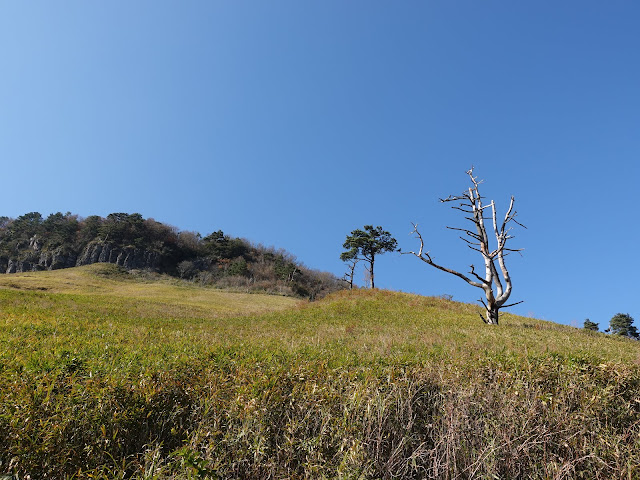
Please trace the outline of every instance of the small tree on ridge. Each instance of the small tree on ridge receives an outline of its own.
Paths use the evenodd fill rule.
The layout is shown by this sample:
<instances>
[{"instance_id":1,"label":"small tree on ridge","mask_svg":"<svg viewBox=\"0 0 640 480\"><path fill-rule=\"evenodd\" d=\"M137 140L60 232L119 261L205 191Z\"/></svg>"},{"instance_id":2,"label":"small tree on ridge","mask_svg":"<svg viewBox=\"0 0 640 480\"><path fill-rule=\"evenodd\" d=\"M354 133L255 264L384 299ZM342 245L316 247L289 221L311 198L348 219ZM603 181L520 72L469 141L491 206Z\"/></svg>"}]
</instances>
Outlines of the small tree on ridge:
<instances>
[{"instance_id":1,"label":"small tree on ridge","mask_svg":"<svg viewBox=\"0 0 640 480\"><path fill-rule=\"evenodd\" d=\"M584 322L583 328L586 330L593 331L599 331L599 324L591 321L587 318Z\"/></svg>"},{"instance_id":2,"label":"small tree on ridge","mask_svg":"<svg viewBox=\"0 0 640 480\"><path fill-rule=\"evenodd\" d=\"M362 259L369 263L368 269L371 288L375 288L374 277L374 265L376 256L388 252L392 252L397 250L397 242L388 231L384 231L381 226L374 227L371 225L365 225L363 230L358 229L353 231L347 236L343 246L347 251L343 252L340 257L342 261L352 261L356 259Z\"/></svg>"},{"instance_id":3,"label":"small tree on ridge","mask_svg":"<svg viewBox=\"0 0 640 480\"><path fill-rule=\"evenodd\" d=\"M608 330L611 334L624 336L637 339L640 335L638 332L636 327L632 325L634 319L628 314L618 313L614 315L610 321L610 326Z\"/></svg>"}]
</instances>

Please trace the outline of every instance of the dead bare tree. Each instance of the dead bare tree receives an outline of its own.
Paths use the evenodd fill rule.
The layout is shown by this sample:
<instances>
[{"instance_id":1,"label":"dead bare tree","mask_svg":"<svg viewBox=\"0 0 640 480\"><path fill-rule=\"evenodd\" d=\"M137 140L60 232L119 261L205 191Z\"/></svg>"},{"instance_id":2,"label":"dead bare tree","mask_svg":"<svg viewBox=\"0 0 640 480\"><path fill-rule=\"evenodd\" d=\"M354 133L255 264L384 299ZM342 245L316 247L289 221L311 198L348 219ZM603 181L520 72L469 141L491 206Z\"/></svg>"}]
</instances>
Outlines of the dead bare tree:
<instances>
[{"instance_id":1,"label":"dead bare tree","mask_svg":"<svg viewBox=\"0 0 640 480\"><path fill-rule=\"evenodd\" d=\"M346 258L345 260L348 272L344 274L341 280L345 281L345 282L349 283L349 289L352 290L353 288L355 270L358 263L360 259L356 257Z\"/></svg>"},{"instance_id":2,"label":"dead bare tree","mask_svg":"<svg viewBox=\"0 0 640 480\"><path fill-rule=\"evenodd\" d=\"M475 230L450 227L446 228L463 232L466 236L459 236L472 250L480 252L483 258L485 267L485 274L484 278L477 274L473 265L471 265L469 274L473 279L461 273L435 263L429 253L424 251L424 240L418 229L417 224L413 224L414 229L411 233L416 235L420 242L419 252L410 251L405 253L414 255L424 262L438 269L456 276L464 280L471 285L483 289L486 300L479 300L485 308L486 316L480 316L486 324L497 325L499 318L499 310L521 303L517 302L509 305L505 305L512 291L512 281L505 263L505 257L512 252L518 252L523 249L511 249L506 247L507 241L514 237L510 235L511 227L508 225L512 222L526 228L515 219L517 213L514 209L514 199L512 195L509 207L502 223L498 225L495 201L485 206L479 191L479 186L482 182L473 176L473 166L467 173L472 183L471 187L461 195L439 200L443 202L461 202L452 208L471 215L464 217L474 224ZM496 242L495 248L491 248L484 220L492 221ZM485 217L485 209L490 209L491 217ZM495 264L497 259L502 279Z\"/></svg>"}]
</instances>

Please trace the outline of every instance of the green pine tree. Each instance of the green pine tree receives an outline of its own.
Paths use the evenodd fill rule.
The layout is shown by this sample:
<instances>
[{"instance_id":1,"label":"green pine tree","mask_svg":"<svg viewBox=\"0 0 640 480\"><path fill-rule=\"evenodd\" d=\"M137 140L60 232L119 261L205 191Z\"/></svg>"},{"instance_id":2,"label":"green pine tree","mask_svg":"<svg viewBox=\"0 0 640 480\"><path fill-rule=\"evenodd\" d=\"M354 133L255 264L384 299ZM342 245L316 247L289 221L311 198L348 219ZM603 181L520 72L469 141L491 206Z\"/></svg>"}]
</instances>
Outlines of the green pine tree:
<instances>
[{"instance_id":1,"label":"green pine tree","mask_svg":"<svg viewBox=\"0 0 640 480\"><path fill-rule=\"evenodd\" d=\"M340 258L344 261L354 260L357 258L361 258L368 262L369 266L368 270L370 279L370 287L375 289L374 276L374 265L376 256L386 252L392 252L397 250L397 241L388 231L384 231L381 226L374 227L371 225L365 225L363 230L358 229L353 231L347 236L343 246L347 251L342 253Z\"/></svg>"},{"instance_id":2,"label":"green pine tree","mask_svg":"<svg viewBox=\"0 0 640 480\"><path fill-rule=\"evenodd\" d=\"M590 331L599 331L599 324L591 321L587 318L584 322L584 326L583 328Z\"/></svg>"},{"instance_id":3,"label":"green pine tree","mask_svg":"<svg viewBox=\"0 0 640 480\"><path fill-rule=\"evenodd\" d=\"M609 330L611 334L624 336L637 339L640 335L638 332L636 327L632 325L634 319L628 314L618 313L614 315L610 321L610 326Z\"/></svg>"}]
</instances>

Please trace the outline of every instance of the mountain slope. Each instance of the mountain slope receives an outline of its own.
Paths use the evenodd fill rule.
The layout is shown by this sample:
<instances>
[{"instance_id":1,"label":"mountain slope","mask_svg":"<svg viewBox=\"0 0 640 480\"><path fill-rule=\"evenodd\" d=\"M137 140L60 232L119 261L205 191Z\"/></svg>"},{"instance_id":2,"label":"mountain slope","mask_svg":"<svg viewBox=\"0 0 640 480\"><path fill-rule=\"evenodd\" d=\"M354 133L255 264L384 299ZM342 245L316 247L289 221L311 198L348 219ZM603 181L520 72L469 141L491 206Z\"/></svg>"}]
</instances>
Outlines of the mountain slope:
<instances>
[{"instance_id":1,"label":"mountain slope","mask_svg":"<svg viewBox=\"0 0 640 480\"><path fill-rule=\"evenodd\" d=\"M507 314L498 328L482 324L477 307L441 299L384 291L339 292L312 304L274 296L272 304L261 296L217 296L222 292L168 280L137 279L108 265L4 277L0 291L0 387L4 393L0 403L0 465L8 472L35 477L236 478L635 478L640 470L640 343Z\"/></svg>"},{"instance_id":2,"label":"mountain slope","mask_svg":"<svg viewBox=\"0 0 640 480\"><path fill-rule=\"evenodd\" d=\"M113 213L104 218L97 216L82 218L77 215L57 213L49 215L45 220L39 212L32 212L13 219L0 216L0 273L18 273L62 269L99 263L115 264L125 269L167 274L202 285L213 285L223 288L241 288L248 291L275 293L314 299L343 288L344 284L331 274L307 268L292 255L284 250L255 245L243 239L230 237L219 230L204 237L197 232L183 231L150 218L144 219L140 214Z\"/></svg>"}]
</instances>

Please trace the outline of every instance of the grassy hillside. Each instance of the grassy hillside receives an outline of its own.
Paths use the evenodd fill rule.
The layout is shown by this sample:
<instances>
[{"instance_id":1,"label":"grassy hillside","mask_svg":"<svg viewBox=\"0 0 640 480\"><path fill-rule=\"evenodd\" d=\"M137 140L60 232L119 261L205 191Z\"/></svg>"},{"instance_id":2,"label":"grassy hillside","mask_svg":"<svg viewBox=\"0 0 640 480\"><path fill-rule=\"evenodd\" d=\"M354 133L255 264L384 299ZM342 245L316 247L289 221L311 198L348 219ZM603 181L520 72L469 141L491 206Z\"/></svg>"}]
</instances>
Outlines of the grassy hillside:
<instances>
[{"instance_id":1,"label":"grassy hillside","mask_svg":"<svg viewBox=\"0 0 640 480\"><path fill-rule=\"evenodd\" d=\"M286 297L233 294L159 278L136 278L108 265L0 277L0 433L0 470L38 478L428 478L635 478L640 477L640 343L507 314L498 328L483 325L477 307L440 299L382 291L341 292L315 303L298 303Z\"/></svg>"},{"instance_id":2,"label":"grassy hillside","mask_svg":"<svg viewBox=\"0 0 640 480\"><path fill-rule=\"evenodd\" d=\"M160 316L167 317L174 315L180 318L215 318L220 316L253 314L265 311L280 310L297 304L300 300L281 296L227 292L210 288L200 288L165 275L129 272L112 264L95 264L87 266L54 271L33 272L9 275L0 275L0 287L24 291L36 291L51 294L69 294L84 297L91 304L109 303L123 308L137 308L142 316L148 315L149 311L158 310L164 311Z\"/></svg>"}]
</instances>

